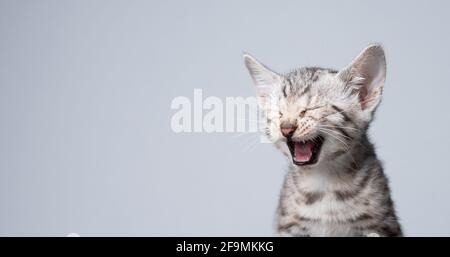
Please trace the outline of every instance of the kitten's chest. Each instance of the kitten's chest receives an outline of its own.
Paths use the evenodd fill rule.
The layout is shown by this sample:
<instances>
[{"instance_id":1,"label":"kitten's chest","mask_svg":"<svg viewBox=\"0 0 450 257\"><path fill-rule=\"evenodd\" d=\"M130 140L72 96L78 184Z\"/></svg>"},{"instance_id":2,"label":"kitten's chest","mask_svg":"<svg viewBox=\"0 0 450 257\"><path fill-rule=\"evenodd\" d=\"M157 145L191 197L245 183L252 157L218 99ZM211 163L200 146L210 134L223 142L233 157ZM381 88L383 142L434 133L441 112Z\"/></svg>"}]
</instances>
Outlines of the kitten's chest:
<instances>
[{"instance_id":1,"label":"kitten's chest","mask_svg":"<svg viewBox=\"0 0 450 257\"><path fill-rule=\"evenodd\" d=\"M334 173L317 170L317 172L297 177L298 173L292 173L287 178L280 200L281 213L279 223L280 225L297 224L296 226L299 230L289 234L309 235L314 236L360 236L362 225L367 225L377 212L374 208L374 204L368 204L368 202L373 202L377 199L368 199L373 197L371 185L360 183L366 175L361 173L358 177L350 177L346 180L328 175Z\"/></svg>"},{"instance_id":2,"label":"kitten's chest","mask_svg":"<svg viewBox=\"0 0 450 257\"><path fill-rule=\"evenodd\" d=\"M313 220L330 221L328 222L336 221L340 222L345 221L357 216L365 211L363 207L359 204L360 200L358 199L343 200L337 199L336 195L331 193L326 193L322 195L304 197L300 199L296 199L297 204L294 209L297 215L301 217L305 218L305 220Z\"/></svg>"},{"instance_id":3,"label":"kitten's chest","mask_svg":"<svg viewBox=\"0 0 450 257\"><path fill-rule=\"evenodd\" d=\"M352 201L340 201L332 194L326 194L313 203L302 203L297 205L294 209L295 215L307 229L311 236L358 236L359 231L355 227L354 221L363 214L367 212L364 207L359 205L358 202Z\"/></svg>"},{"instance_id":4,"label":"kitten's chest","mask_svg":"<svg viewBox=\"0 0 450 257\"><path fill-rule=\"evenodd\" d=\"M349 237L362 236L361 232L354 227L349 224L344 223L328 222L320 222L308 228L308 235L314 237Z\"/></svg>"}]
</instances>

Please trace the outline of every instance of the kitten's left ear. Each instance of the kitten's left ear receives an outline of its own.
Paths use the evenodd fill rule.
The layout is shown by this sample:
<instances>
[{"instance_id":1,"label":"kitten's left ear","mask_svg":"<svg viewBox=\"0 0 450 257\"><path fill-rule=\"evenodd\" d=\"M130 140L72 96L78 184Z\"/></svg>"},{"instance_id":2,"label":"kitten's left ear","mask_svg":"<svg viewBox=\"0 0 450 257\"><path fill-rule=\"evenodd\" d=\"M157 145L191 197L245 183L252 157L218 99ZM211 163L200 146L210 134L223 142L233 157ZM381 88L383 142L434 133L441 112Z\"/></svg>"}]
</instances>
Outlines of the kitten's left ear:
<instances>
[{"instance_id":1,"label":"kitten's left ear","mask_svg":"<svg viewBox=\"0 0 450 257\"><path fill-rule=\"evenodd\" d=\"M366 48L353 60L351 64L341 71L338 75L347 85L353 87L358 91L360 103L362 110L373 112L376 108L381 100L381 96L386 77L386 63L384 51L381 45L371 45Z\"/></svg>"},{"instance_id":2,"label":"kitten's left ear","mask_svg":"<svg viewBox=\"0 0 450 257\"><path fill-rule=\"evenodd\" d=\"M244 58L245 64L253 80L257 90L257 95L262 101L262 103L265 103L267 98L280 83L281 81L281 76L260 62L255 58L248 53L244 53Z\"/></svg>"}]
</instances>

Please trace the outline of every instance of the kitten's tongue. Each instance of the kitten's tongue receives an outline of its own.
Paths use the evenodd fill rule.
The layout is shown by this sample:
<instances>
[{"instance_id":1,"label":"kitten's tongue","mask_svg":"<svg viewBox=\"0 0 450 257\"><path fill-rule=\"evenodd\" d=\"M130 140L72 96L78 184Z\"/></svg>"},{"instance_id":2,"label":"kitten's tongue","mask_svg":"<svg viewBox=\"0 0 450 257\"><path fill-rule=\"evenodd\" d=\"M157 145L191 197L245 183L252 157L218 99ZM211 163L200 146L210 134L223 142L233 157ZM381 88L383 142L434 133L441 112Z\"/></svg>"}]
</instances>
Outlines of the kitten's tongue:
<instances>
[{"instance_id":1,"label":"kitten's tongue","mask_svg":"<svg viewBox=\"0 0 450 257\"><path fill-rule=\"evenodd\" d=\"M295 142L294 145L294 157L295 161L302 162L306 162L310 160L313 154L313 150L314 144L312 141L309 141L305 142Z\"/></svg>"}]
</instances>

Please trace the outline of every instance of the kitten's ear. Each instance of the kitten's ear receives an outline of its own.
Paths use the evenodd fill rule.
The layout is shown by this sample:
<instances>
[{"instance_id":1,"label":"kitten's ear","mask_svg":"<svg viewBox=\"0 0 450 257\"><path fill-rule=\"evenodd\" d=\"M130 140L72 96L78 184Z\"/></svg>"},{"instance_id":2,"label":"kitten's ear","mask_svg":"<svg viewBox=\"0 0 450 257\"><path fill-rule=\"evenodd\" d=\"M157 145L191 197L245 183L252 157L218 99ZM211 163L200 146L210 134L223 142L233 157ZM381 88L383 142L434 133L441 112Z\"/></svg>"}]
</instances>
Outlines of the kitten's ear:
<instances>
[{"instance_id":1,"label":"kitten's ear","mask_svg":"<svg viewBox=\"0 0 450 257\"><path fill-rule=\"evenodd\" d=\"M338 75L347 85L357 90L359 97L361 108L371 112L376 109L381 99L382 92L386 77L386 62L383 48L379 45L371 45L366 48L353 60L351 64L341 71Z\"/></svg>"},{"instance_id":2,"label":"kitten's ear","mask_svg":"<svg viewBox=\"0 0 450 257\"><path fill-rule=\"evenodd\" d=\"M271 94L276 86L279 86L281 81L281 76L275 72L271 70L252 56L246 53L243 55L245 64L252 78L257 89L257 93L259 97L263 100Z\"/></svg>"}]
</instances>

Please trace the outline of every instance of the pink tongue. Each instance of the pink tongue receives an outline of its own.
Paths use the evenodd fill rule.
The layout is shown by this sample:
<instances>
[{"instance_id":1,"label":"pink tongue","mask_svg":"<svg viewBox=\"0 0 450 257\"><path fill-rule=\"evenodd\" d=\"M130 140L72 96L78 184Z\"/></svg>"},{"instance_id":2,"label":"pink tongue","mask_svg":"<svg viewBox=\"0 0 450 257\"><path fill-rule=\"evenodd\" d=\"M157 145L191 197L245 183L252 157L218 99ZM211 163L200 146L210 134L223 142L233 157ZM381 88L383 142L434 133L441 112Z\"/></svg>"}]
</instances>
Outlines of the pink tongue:
<instances>
[{"instance_id":1,"label":"pink tongue","mask_svg":"<svg viewBox=\"0 0 450 257\"><path fill-rule=\"evenodd\" d=\"M297 141L294 145L294 158L296 161L303 162L309 161L311 158L313 153L312 153L314 145L312 141L308 141L304 143L297 143Z\"/></svg>"}]
</instances>

